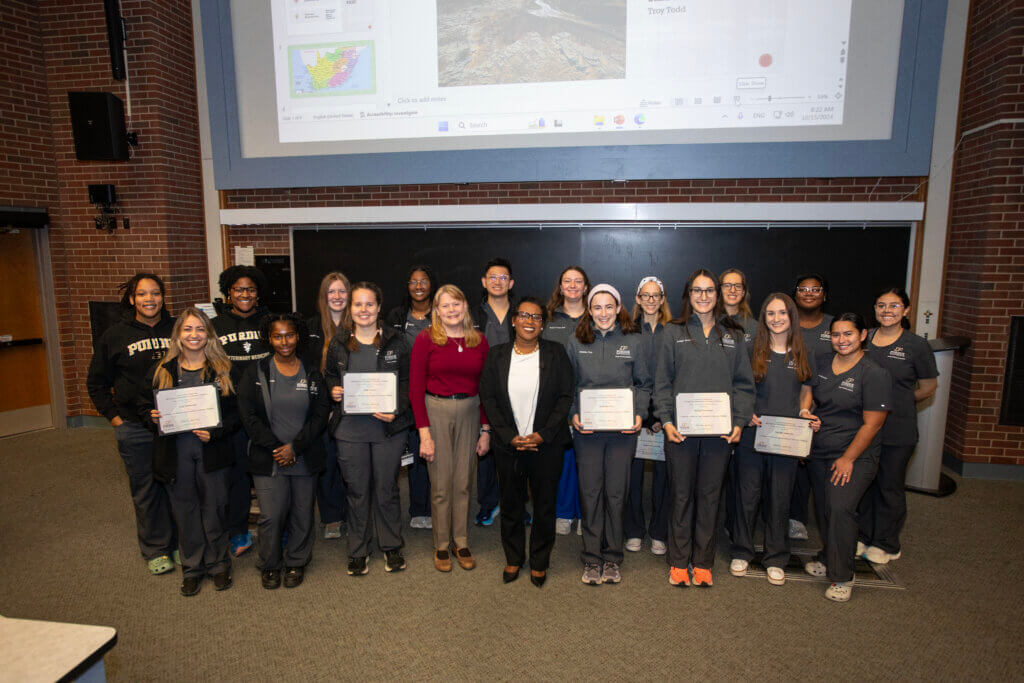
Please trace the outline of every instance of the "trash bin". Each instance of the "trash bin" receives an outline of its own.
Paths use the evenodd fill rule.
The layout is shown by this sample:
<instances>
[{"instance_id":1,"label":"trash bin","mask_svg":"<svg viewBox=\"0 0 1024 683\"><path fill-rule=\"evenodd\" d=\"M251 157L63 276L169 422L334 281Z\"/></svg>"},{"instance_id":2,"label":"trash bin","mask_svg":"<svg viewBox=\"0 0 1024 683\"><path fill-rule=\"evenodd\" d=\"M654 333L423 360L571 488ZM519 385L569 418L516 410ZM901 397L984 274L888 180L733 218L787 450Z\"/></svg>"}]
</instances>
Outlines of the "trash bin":
<instances>
[{"instance_id":1,"label":"trash bin","mask_svg":"<svg viewBox=\"0 0 1024 683\"><path fill-rule=\"evenodd\" d=\"M956 489L956 482L941 471L943 462L943 452L952 375L954 355L962 352L971 344L967 337L946 337L930 340L929 344L934 352L939 374L937 391L933 396L918 404L918 420L919 440L906 472L905 488L910 491L941 497L952 494Z\"/></svg>"}]
</instances>

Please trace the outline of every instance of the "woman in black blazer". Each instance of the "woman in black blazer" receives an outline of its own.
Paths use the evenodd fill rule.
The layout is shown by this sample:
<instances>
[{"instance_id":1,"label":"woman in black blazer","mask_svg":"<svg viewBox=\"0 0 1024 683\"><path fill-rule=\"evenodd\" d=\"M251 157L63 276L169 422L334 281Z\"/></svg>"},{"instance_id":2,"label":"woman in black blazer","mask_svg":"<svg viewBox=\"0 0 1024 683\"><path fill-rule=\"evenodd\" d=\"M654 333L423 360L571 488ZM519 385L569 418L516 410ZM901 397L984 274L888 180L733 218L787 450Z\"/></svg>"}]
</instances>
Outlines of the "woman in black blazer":
<instances>
[{"instance_id":1,"label":"woman in black blazer","mask_svg":"<svg viewBox=\"0 0 1024 683\"><path fill-rule=\"evenodd\" d=\"M480 398L494 433L493 447L499 482L501 535L507 563L502 578L507 583L516 579L526 559L524 514L528 483L534 506L529 557L532 583L540 588L544 583L555 536L555 503L565 448L570 441L567 422L573 399L573 372L563 345L540 338L545 318L544 308L536 298L525 297L517 303L513 319L514 342L491 347L480 378Z\"/></svg>"}]
</instances>

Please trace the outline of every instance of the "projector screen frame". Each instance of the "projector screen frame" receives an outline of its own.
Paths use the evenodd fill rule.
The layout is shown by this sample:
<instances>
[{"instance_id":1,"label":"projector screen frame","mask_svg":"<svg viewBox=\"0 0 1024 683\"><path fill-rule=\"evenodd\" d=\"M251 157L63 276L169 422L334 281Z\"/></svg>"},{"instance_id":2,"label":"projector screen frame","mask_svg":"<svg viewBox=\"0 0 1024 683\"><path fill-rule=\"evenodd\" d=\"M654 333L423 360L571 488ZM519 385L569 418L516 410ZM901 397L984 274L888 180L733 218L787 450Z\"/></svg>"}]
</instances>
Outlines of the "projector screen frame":
<instances>
[{"instance_id":1,"label":"projector screen frame","mask_svg":"<svg viewBox=\"0 0 1024 683\"><path fill-rule=\"evenodd\" d=\"M695 178L754 178L927 176L929 168L937 89L947 5L946 0L905 0L892 130L889 140L608 146L437 151L370 154L245 158L242 154L229 0L200 0L203 60L205 64L215 185L218 190L320 186L344 186L484 182L521 182Z\"/></svg>"}]
</instances>

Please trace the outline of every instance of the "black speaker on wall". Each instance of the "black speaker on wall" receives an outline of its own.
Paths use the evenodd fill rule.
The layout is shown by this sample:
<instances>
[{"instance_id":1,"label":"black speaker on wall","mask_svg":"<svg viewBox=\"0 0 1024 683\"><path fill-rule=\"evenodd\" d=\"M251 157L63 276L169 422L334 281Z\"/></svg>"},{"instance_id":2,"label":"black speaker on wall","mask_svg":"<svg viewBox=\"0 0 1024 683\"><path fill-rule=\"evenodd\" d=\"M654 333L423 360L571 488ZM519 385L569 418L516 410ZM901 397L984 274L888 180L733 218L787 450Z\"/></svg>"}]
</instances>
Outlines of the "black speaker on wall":
<instances>
[{"instance_id":1,"label":"black speaker on wall","mask_svg":"<svg viewBox=\"0 0 1024 683\"><path fill-rule=\"evenodd\" d=\"M124 80L126 76L125 69L124 47L126 36L123 19L119 9L119 0L104 0L106 24L112 72L112 77L116 80Z\"/></svg>"},{"instance_id":2,"label":"black speaker on wall","mask_svg":"<svg viewBox=\"0 0 1024 683\"><path fill-rule=\"evenodd\" d=\"M109 161L129 159L129 149L125 124L124 107L121 99L110 93L100 92L69 92L68 97L76 156L80 160L100 160Z\"/></svg>"}]
</instances>

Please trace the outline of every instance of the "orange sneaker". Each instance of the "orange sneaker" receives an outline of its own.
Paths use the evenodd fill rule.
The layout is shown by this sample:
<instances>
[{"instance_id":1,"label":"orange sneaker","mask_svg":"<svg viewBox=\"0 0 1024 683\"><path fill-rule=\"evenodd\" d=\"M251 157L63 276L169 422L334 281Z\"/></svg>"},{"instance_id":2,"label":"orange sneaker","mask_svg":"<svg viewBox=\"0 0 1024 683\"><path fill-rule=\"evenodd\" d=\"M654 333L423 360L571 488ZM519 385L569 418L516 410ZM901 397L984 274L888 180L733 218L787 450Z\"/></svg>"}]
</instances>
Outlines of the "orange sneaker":
<instances>
[{"instance_id":1,"label":"orange sneaker","mask_svg":"<svg viewBox=\"0 0 1024 683\"><path fill-rule=\"evenodd\" d=\"M693 570L693 585L698 586L709 587L713 585L712 576L710 570L695 567Z\"/></svg>"},{"instance_id":2,"label":"orange sneaker","mask_svg":"<svg viewBox=\"0 0 1024 683\"><path fill-rule=\"evenodd\" d=\"M688 587L690 584L690 580L688 568L680 568L670 565L669 580L670 585L677 586Z\"/></svg>"}]
</instances>

